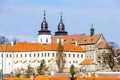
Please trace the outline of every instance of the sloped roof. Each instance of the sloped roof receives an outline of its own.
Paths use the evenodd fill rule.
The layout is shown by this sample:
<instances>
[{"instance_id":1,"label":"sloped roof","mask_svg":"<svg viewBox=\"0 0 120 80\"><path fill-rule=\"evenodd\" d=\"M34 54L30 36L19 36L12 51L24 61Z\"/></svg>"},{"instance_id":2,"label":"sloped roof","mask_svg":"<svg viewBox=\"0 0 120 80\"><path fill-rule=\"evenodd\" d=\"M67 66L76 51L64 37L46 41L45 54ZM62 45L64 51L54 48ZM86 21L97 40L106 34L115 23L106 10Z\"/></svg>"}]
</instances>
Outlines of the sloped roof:
<instances>
[{"instance_id":1,"label":"sloped roof","mask_svg":"<svg viewBox=\"0 0 120 80\"><path fill-rule=\"evenodd\" d=\"M58 47L58 44L56 43L47 44L43 45L39 43L24 42L23 42L18 42L16 45L12 46L10 44L6 44L2 45L2 46L4 50L3 51L10 52L23 52L36 51L53 51L51 50L56 51L57 51ZM64 43L64 51L69 51L82 52L84 51L82 47L80 46L75 46L75 44ZM2 50L0 47L0 51L2 52Z\"/></svg>"},{"instance_id":2,"label":"sloped roof","mask_svg":"<svg viewBox=\"0 0 120 80\"><path fill-rule=\"evenodd\" d=\"M98 48L101 49L109 49L110 47L106 41L104 40L99 44Z\"/></svg>"},{"instance_id":3,"label":"sloped roof","mask_svg":"<svg viewBox=\"0 0 120 80\"><path fill-rule=\"evenodd\" d=\"M95 65L96 63L92 60L90 59L86 59L79 64L81 65Z\"/></svg>"},{"instance_id":4,"label":"sloped roof","mask_svg":"<svg viewBox=\"0 0 120 80\"><path fill-rule=\"evenodd\" d=\"M88 35L82 36L84 37L80 40L79 44L81 45L88 44L92 44L96 43L99 39L101 35L102 34L95 34L92 36Z\"/></svg>"},{"instance_id":5,"label":"sloped roof","mask_svg":"<svg viewBox=\"0 0 120 80\"><path fill-rule=\"evenodd\" d=\"M57 39L64 39L64 42L67 43L74 43L80 39L84 34L72 34L74 35L70 35L58 36L53 36L52 38L52 42L55 43L57 42Z\"/></svg>"}]
</instances>

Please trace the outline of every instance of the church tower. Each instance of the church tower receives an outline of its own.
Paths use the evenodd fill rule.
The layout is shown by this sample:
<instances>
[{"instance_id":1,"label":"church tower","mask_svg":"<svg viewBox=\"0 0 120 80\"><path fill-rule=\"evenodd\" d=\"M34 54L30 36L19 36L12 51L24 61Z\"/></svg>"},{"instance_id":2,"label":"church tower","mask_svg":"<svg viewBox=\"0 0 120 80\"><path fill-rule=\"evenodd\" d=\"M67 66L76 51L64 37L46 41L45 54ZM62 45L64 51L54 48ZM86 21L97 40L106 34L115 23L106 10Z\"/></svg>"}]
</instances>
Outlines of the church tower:
<instances>
[{"instance_id":1,"label":"church tower","mask_svg":"<svg viewBox=\"0 0 120 80\"><path fill-rule=\"evenodd\" d=\"M58 25L58 30L59 31L55 32L55 36L67 35L68 32L65 31L65 27L63 22L62 19L62 14L61 12L61 17L60 21Z\"/></svg>"},{"instance_id":2,"label":"church tower","mask_svg":"<svg viewBox=\"0 0 120 80\"><path fill-rule=\"evenodd\" d=\"M51 32L52 31L48 30L48 25L46 21L46 15L44 10L44 15L43 22L41 24L41 30L38 31L38 42L42 44L47 44L51 43Z\"/></svg>"}]
</instances>

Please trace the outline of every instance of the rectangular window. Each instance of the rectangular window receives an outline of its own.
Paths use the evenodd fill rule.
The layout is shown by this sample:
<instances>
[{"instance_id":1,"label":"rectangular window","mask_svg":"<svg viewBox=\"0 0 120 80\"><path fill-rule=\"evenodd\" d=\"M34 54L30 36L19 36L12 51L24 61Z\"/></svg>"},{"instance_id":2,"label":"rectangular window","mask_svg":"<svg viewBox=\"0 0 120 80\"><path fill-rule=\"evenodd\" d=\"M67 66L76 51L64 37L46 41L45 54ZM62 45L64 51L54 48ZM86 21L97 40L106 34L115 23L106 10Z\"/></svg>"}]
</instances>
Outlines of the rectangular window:
<instances>
[{"instance_id":1,"label":"rectangular window","mask_svg":"<svg viewBox=\"0 0 120 80\"><path fill-rule=\"evenodd\" d=\"M46 43L48 43L48 39L46 39Z\"/></svg>"},{"instance_id":2,"label":"rectangular window","mask_svg":"<svg viewBox=\"0 0 120 80\"><path fill-rule=\"evenodd\" d=\"M42 52L42 56L43 58L43 54Z\"/></svg>"},{"instance_id":3,"label":"rectangular window","mask_svg":"<svg viewBox=\"0 0 120 80\"><path fill-rule=\"evenodd\" d=\"M31 57L31 54L29 54L29 57Z\"/></svg>"},{"instance_id":4,"label":"rectangular window","mask_svg":"<svg viewBox=\"0 0 120 80\"><path fill-rule=\"evenodd\" d=\"M83 58L83 54L81 54L81 58Z\"/></svg>"},{"instance_id":5,"label":"rectangular window","mask_svg":"<svg viewBox=\"0 0 120 80\"><path fill-rule=\"evenodd\" d=\"M39 58L39 54L38 52L38 56Z\"/></svg>"},{"instance_id":6,"label":"rectangular window","mask_svg":"<svg viewBox=\"0 0 120 80\"><path fill-rule=\"evenodd\" d=\"M10 54L10 59L12 56L12 54Z\"/></svg>"},{"instance_id":7,"label":"rectangular window","mask_svg":"<svg viewBox=\"0 0 120 80\"><path fill-rule=\"evenodd\" d=\"M21 57L22 59L22 55L21 53Z\"/></svg>"},{"instance_id":8,"label":"rectangular window","mask_svg":"<svg viewBox=\"0 0 120 80\"><path fill-rule=\"evenodd\" d=\"M25 57L27 57L27 54L25 54Z\"/></svg>"},{"instance_id":9,"label":"rectangular window","mask_svg":"<svg viewBox=\"0 0 120 80\"><path fill-rule=\"evenodd\" d=\"M7 59L8 58L8 54L6 54Z\"/></svg>"},{"instance_id":10,"label":"rectangular window","mask_svg":"<svg viewBox=\"0 0 120 80\"><path fill-rule=\"evenodd\" d=\"M45 56L46 58L46 54L45 52Z\"/></svg>"},{"instance_id":11,"label":"rectangular window","mask_svg":"<svg viewBox=\"0 0 120 80\"><path fill-rule=\"evenodd\" d=\"M36 54L34 52L34 57L36 57Z\"/></svg>"},{"instance_id":12,"label":"rectangular window","mask_svg":"<svg viewBox=\"0 0 120 80\"><path fill-rule=\"evenodd\" d=\"M75 58L75 54L73 54L73 58Z\"/></svg>"},{"instance_id":13,"label":"rectangular window","mask_svg":"<svg viewBox=\"0 0 120 80\"><path fill-rule=\"evenodd\" d=\"M53 52L52 54L53 58L55 56Z\"/></svg>"},{"instance_id":14,"label":"rectangular window","mask_svg":"<svg viewBox=\"0 0 120 80\"><path fill-rule=\"evenodd\" d=\"M79 54L77 54L77 58L79 58Z\"/></svg>"},{"instance_id":15,"label":"rectangular window","mask_svg":"<svg viewBox=\"0 0 120 80\"><path fill-rule=\"evenodd\" d=\"M48 56L49 58L49 54L48 52Z\"/></svg>"},{"instance_id":16,"label":"rectangular window","mask_svg":"<svg viewBox=\"0 0 120 80\"><path fill-rule=\"evenodd\" d=\"M69 54L69 57L71 57L71 54Z\"/></svg>"}]
</instances>

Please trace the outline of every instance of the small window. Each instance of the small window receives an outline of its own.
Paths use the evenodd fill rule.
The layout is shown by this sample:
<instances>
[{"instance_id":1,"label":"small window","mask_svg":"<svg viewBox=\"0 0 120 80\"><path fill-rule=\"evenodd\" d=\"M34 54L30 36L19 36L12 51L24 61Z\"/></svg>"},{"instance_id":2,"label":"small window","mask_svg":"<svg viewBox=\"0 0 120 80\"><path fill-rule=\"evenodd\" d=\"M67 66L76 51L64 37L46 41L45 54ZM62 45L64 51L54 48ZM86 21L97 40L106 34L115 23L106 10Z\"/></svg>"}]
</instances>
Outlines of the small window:
<instances>
[{"instance_id":1,"label":"small window","mask_svg":"<svg viewBox=\"0 0 120 80\"><path fill-rule=\"evenodd\" d=\"M42 56L43 58L43 54L42 52Z\"/></svg>"},{"instance_id":2,"label":"small window","mask_svg":"<svg viewBox=\"0 0 120 80\"><path fill-rule=\"evenodd\" d=\"M39 54L38 52L38 56L39 58Z\"/></svg>"},{"instance_id":3,"label":"small window","mask_svg":"<svg viewBox=\"0 0 120 80\"><path fill-rule=\"evenodd\" d=\"M71 54L69 54L69 57L71 57Z\"/></svg>"},{"instance_id":4,"label":"small window","mask_svg":"<svg viewBox=\"0 0 120 80\"><path fill-rule=\"evenodd\" d=\"M79 54L77 54L77 58L79 58Z\"/></svg>"},{"instance_id":5,"label":"small window","mask_svg":"<svg viewBox=\"0 0 120 80\"><path fill-rule=\"evenodd\" d=\"M21 53L21 57L22 59L22 55Z\"/></svg>"},{"instance_id":6,"label":"small window","mask_svg":"<svg viewBox=\"0 0 120 80\"><path fill-rule=\"evenodd\" d=\"M83 58L83 54L81 54L81 58Z\"/></svg>"},{"instance_id":7,"label":"small window","mask_svg":"<svg viewBox=\"0 0 120 80\"><path fill-rule=\"evenodd\" d=\"M36 57L36 54L34 52L34 57Z\"/></svg>"},{"instance_id":8,"label":"small window","mask_svg":"<svg viewBox=\"0 0 120 80\"><path fill-rule=\"evenodd\" d=\"M12 56L12 54L10 54L10 59Z\"/></svg>"},{"instance_id":9,"label":"small window","mask_svg":"<svg viewBox=\"0 0 120 80\"><path fill-rule=\"evenodd\" d=\"M48 52L48 56L49 58L49 54Z\"/></svg>"},{"instance_id":10,"label":"small window","mask_svg":"<svg viewBox=\"0 0 120 80\"><path fill-rule=\"evenodd\" d=\"M18 54L16 54L16 58L18 58Z\"/></svg>"},{"instance_id":11,"label":"small window","mask_svg":"<svg viewBox=\"0 0 120 80\"><path fill-rule=\"evenodd\" d=\"M41 42L42 44L42 40L41 38Z\"/></svg>"},{"instance_id":12,"label":"small window","mask_svg":"<svg viewBox=\"0 0 120 80\"><path fill-rule=\"evenodd\" d=\"M8 58L8 54L6 54L7 59Z\"/></svg>"},{"instance_id":13,"label":"small window","mask_svg":"<svg viewBox=\"0 0 120 80\"><path fill-rule=\"evenodd\" d=\"M29 54L29 57L31 57L31 54Z\"/></svg>"},{"instance_id":14,"label":"small window","mask_svg":"<svg viewBox=\"0 0 120 80\"><path fill-rule=\"evenodd\" d=\"M48 39L46 39L46 43L48 43Z\"/></svg>"},{"instance_id":15,"label":"small window","mask_svg":"<svg viewBox=\"0 0 120 80\"><path fill-rule=\"evenodd\" d=\"M53 58L55 56L53 52L52 54Z\"/></svg>"},{"instance_id":16,"label":"small window","mask_svg":"<svg viewBox=\"0 0 120 80\"><path fill-rule=\"evenodd\" d=\"M46 54L45 52L45 56L46 58Z\"/></svg>"},{"instance_id":17,"label":"small window","mask_svg":"<svg viewBox=\"0 0 120 80\"><path fill-rule=\"evenodd\" d=\"M73 54L73 59L75 56L75 54Z\"/></svg>"},{"instance_id":18,"label":"small window","mask_svg":"<svg viewBox=\"0 0 120 80\"><path fill-rule=\"evenodd\" d=\"M25 57L27 57L27 54L25 54Z\"/></svg>"},{"instance_id":19,"label":"small window","mask_svg":"<svg viewBox=\"0 0 120 80\"><path fill-rule=\"evenodd\" d=\"M90 40L93 41L93 39Z\"/></svg>"}]
</instances>

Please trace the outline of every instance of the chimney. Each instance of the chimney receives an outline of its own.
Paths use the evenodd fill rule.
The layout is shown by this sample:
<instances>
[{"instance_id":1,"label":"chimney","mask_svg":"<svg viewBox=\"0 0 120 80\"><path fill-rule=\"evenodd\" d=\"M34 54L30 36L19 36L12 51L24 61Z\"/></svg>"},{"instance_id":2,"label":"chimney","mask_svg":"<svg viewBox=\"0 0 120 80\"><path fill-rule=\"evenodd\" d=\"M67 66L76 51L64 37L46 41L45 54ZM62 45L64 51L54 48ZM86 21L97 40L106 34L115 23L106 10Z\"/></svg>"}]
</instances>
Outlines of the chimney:
<instances>
[{"instance_id":1,"label":"chimney","mask_svg":"<svg viewBox=\"0 0 120 80\"><path fill-rule=\"evenodd\" d=\"M59 43L59 39L57 37L57 43Z\"/></svg>"},{"instance_id":2,"label":"chimney","mask_svg":"<svg viewBox=\"0 0 120 80\"><path fill-rule=\"evenodd\" d=\"M75 46L78 46L78 42L76 40L75 42Z\"/></svg>"},{"instance_id":3,"label":"chimney","mask_svg":"<svg viewBox=\"0 0 120 80\"><path fill-rule=\"evenodd\" d=\"M64 45L64 39L61 39L61 44Z\"/></svg>"},{"instance_id":4,"label":"chimney","mask_svg":"<svg viewBox=\"0 0 120 80\"><path fill-rule=\"evenodd\" d=\"M14 44L13 40L12 42L11 40L11 46L15 45Z\"/></svg>"}]
</instances>

